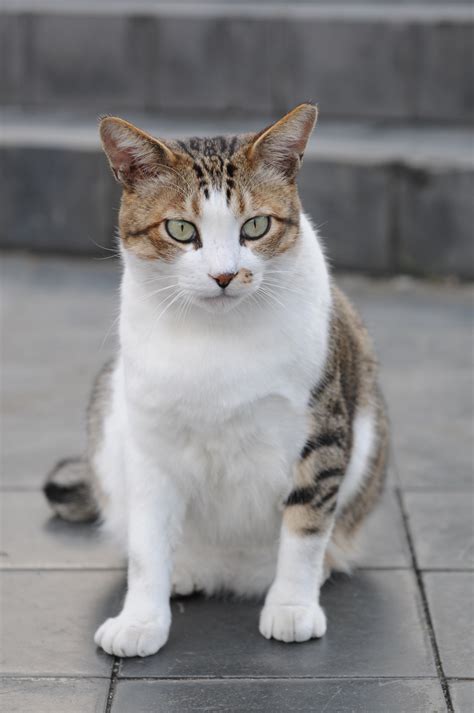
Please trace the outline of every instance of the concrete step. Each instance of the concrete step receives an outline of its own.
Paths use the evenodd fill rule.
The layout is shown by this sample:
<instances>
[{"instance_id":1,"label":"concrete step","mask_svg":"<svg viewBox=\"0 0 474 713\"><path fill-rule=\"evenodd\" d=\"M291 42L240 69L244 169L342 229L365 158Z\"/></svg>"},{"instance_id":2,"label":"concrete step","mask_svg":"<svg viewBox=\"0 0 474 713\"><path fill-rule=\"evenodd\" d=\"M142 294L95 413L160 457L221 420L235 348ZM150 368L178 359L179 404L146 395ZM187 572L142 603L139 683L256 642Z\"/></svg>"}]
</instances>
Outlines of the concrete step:
<instances>
[{"instance_id":1,"label":"concrete step","mask_svg":"<svg viewBox=\"0 0 474 713\"><path fill-rule=\"evenodd\" d=\"M425 275L456 275L467 278L474 278L473 232L474 220L474 132L468 129L418 126L401 127L355 122L329 122L322 119L310 142L299 181L304 207L320 228L332 263L337 267L381 274L400 272ZM99 146L96 122L66 115L36 115L6 112L0 118L2 126L0 157L2 164L1 212L3 217L0 244L5 247L83 253L102 252L98 246L113 247L119 195ZM126 118L154 134L162 136L211 135L258 129L268 124L268 116L258 120L194 121L127 114Z\"/></svg>"},{"instance_id":2,"label":"concrete step","mask_svg":"<svg viewBox=\"0 0 474 713\"><path fill-rule=\"evenodd\" d=\"M470 3L350 2L258 2L167 2L152 0L3 0L0 38L2 71L0 81L2 105L41 108L90 109L106 113L121 109L181 113L190 116L279 114L305 99L317 100L324 115L330 118L354 119L358 118L467 123L474 117L474 93L472 75L474 13Z\"/></svg>"}]
</instances>

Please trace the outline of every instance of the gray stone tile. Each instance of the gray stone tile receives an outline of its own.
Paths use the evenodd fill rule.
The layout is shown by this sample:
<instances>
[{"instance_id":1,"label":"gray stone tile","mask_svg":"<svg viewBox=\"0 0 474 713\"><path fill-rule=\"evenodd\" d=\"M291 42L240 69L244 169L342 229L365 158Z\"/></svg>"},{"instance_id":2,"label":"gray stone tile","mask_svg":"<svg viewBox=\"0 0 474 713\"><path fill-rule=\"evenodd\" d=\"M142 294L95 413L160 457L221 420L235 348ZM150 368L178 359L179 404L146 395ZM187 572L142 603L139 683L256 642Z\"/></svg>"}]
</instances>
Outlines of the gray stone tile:
<instances>
[{"instance_id":1,"label":"gray stone tile","mask_svg":"<svg viewBox=\"0 0 474 713\"><path fill-rule=\"evenodd\" d=\"M398 270L429 275L457 275L472 279L472 266L474 262L474 250L472 228L474 221L474 208L472 197L474 190L474 176L471 170L404 170L401 179L398 231L399 239Z\"/></svg>"},{"instance_id":2,"label":"gray stone tile","mask_svg":"<svg viewBox=\"0 0 474 713\"><path fill-rule=\"evenodd\" d=\"M53 679L3 678L0 683L2 710L9 713L65 713L102 713L105 709L109 684L109 679Z\"/></svg>"},{"instance_id":3,"label":"gray stone tile","mask_svg":"<svg viewBox=\"0 0 474 713\"><path fill-rule=\"evenodd\" d=\"M111 671L112 658L96 649L93 639L95 629L110 613L111 609L118 609L123 580L122 573L82 571L78 572L15 571L3 571L1 575L2 643L0 665L0 673L9 676L71 676L108 677Z\"/></svg>"},{"instance_id":4,"label":"gray stone tile","mask_svg":"<svg viewBox=\"0 0 474 713\"><path fill-rule=\"evenodd\" d=\"M449 681L449 688L455 713L471 713L474 709L474 683L473 679L468 681Z\"/></svg>"},{"instance_id":5,"label":"gray stone tile","mask_svg":"<svg viewBox=\"0 0 474 713\"><path fill-rule=\"evenodd\" d=\"M357 561L358 567L398 567L402 568L411 566L411 559L403 523L402 515L394 491L388 487L381 500L362 529L360 537L360 555Z\"/></svg>"},{"instance_id":6,"label":"gray stone tile","mask_svg":"<svg viewBox=\"0 0 474 713\"><path fill-rule=\"evenodd\" d=\"M4 412L1 423L2 447L0 455L3 484L12 487L40 487L52 465L62 457L80 454L84 446L85 411L94 375L110 354L114 341L112 327L109 338L104 339L116 316L116 299L117 273L111 266L91 259L87 262L69 262L59 259L20 258L3 256L1 268L2 292L2 325L10 339L2 341L2 401Z\"/></svg>"},{"instance_id":7,"label":"gray stone tile","mask_svg":"<svg viewBox=\"0 0 474 713\"><path fill-rule=\"evenodd\" d=\"M97 252L94 241L111 248L116 214L111 208L112 200L113 180L103 155L96 151L78 151L73 149L21 146L2 147L0 154L2 165L2 210L3 216L2 245L11 248L22 249L32 247L57 251L86 253Z\"/></svg>"},{"instance_id":8,"label":"gray stone tile","mask_svg":"<svg viewBox=\"0 0 474 713\"><path fill-rule=\"evenodd\" d=\"M409 711L413 713L444 713L445 706L439 683L433 680L396 680L390 679L377 681L340 679L336 680L319 680L213 681L118 681L112 713L150 713L154 711L165 711L169 713L216 713L223 711L231 713L312 713L316 711L332 713L394 713L398 711Z\"/></svg>"},{"instance_id":9,"label":"gray stone tile","mask_svg":"<svg viewBox=\"0 0 474 713\"><path fill-rule=\"evenodd\" d=\"M258 616L260 605L256 603L206 600L199 598L184 599L174 603L174 616L170 640L161 652L147 660L131 659L123 661L121 676L158 677L251 677L255 678L278 677L364 677L391 676L396 677L431 676L435 674L429 642L425 632L415 581L411 573L406 571L358 572L353 578L339 577L325 586L322 600L328 614L329 624L327 636L320 640L289 646L279 642L265 640L258 632Z\"/></svg>"},{"instance_id":10,"label":"gray stone tile","mask_svg":"<svg viewBox=\"0 0 474 713\"><path fill-rule=\"evenodd\" d=\"M472 493L445 492L441 493L419 492L408 492L403 495L409 519L409 526L412 536L419 566L423 569L474 569L474 498Z\"/></svg>"},{"instance_id":11,"label":"gray stone tile","mask_svg":"<svg viewBox=\"0 0 474 713\"><path fill-rule=\"evenodd\" d=\"M328 162L308 159L303 166L299 182L301 199L307 210L311 207L311 211L315 224L321 226L319 232L325 245L332 264L336 264L339 269L358 269L375 272L389 271L391 258L389 227L390 195L389 188L390 177L388 171L382 167L344 162Z\"/></svg>"},{"instance_id":12,"label":"gray stone tile","mask_svg":"<svg viewBox=\"0 0 474 713\"><path fill-rule=\"evenodd\" d=\"M123 566L123 561L117 548L102 536L99 528L92 524L75 524L67 523L53 516L42 491L3 492L0 501L1 523L1 543L0 568L32 569L65 568L86 568L91 569Z\"/></svg>"},{"instance_id":13,"label":"gray stone tile","mask_svg":"<svg viewBox=\"0 0 474 713\"><path fill-rule=\"evenodd\" d=\"M474 678L474 573L436 573L423 574L430 610L444 671L447 677Z\"/></svg>"},{"instance_id":14,"label":"gray stone tile","mask_svg":"<svg viewBox=\"0 0 474 713\"><path fill-rule=\"evenodd\" d=\"M393 451L399 477L404 487L471 490L473 484L474 466L473 433L474 406L472 398L474 379L472 368L472 321L474 294L471 287L453 287L414 281L406 278L380 282L345 277L341 283L358 307L373 336L380 360L383 386L391 418Z\"/></svg>"},{"instance_id":15,"label":"gray stone tile","mask_svg":"<svg viewBox=\"0 0 474 713\"><path fill-rule=\"evenodd\" d=\"M134 107L143 108L146 104L148 74L151 70L147 23L139 18L130 18L124 15L98 15L94 16L56 13L52 14L44 13L33 17L31 48L31 71L33 87L33 100L40 105L59 106L108 113L120 107Z\"/></svg>"}]
</instances>

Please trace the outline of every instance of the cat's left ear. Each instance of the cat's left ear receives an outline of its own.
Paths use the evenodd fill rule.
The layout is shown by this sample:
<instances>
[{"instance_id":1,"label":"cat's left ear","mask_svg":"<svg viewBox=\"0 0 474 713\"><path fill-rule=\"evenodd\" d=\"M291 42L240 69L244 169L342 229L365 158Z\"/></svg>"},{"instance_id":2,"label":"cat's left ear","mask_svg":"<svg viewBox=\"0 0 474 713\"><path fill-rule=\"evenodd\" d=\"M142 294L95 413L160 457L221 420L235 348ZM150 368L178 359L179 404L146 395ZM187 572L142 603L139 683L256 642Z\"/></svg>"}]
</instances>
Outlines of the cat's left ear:
<instances>
[{"instance_id":1,"label":"cat's left ear","mask_svg":"<svg viewBox=\"0 0 474 713\"><path fill-rule=\"evenodd\" d=\"M313 104L305 103L295 108L278 121L258 134L250 147L248 155L251 161L261 160L273 167L290 179L295 177L301 165L306 146L317 119L317 108Z\"/></svg>"},{"instance_id":2,"label":"cat's left ear","mask_svg":"<svg viewBox=\"0 0 474 713\"><path fill-rule=\"evenodd\" d=\"M103 147L115 178L125 187L131 188L137 180L155 175L161 169L174 166L177 159L172 150L164 143L124 120L116 117L106 117L101 120L100 127L100 134Z\"/></svg>"}]
</instances>

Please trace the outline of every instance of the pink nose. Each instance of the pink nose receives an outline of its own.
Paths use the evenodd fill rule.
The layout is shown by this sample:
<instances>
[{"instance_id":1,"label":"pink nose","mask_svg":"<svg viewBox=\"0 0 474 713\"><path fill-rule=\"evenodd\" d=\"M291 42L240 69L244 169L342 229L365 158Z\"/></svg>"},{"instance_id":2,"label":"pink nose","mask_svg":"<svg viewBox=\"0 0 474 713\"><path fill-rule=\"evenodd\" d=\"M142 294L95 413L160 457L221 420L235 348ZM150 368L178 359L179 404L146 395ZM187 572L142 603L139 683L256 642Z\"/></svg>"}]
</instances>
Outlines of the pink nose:
<instances>
[{"instance_id":1,"label":"pink nose","mask_svg":"<svg viewBox=\"0 0 474 713\"><path fill-rule=\"evenodd\" d=\"M223 289L227 287L236 275L238 273L224 273L216 276L210 275L211 278L215 280L218 285Z\"/></svg>"}]
</instances>

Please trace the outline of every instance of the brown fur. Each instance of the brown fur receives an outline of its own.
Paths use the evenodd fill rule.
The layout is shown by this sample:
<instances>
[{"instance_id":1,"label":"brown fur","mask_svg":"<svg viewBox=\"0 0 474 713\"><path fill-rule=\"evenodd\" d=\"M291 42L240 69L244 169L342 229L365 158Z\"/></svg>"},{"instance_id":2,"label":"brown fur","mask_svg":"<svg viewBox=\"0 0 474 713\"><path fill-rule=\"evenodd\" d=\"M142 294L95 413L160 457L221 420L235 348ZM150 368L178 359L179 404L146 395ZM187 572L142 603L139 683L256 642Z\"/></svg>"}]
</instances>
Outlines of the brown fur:
<instances>
[{"instance_id":1,"label":"brown fur","mask_svg":"<svg viewBox=\"0 0 474 713\"><path fill-rule=\"evenodd\" d=\"M388 443L388 429L384 406L376 380L376 362L367 332L346 297L334 286L333 291L333 309L326 371L321 381L313 390L309 404L310 433L295 470L295 487L288 499L283 518L292 531L301 535L327 532L334 523L333 540L347 544L376 502L384 481ZM360 490L336 517L335 512L339 488L347 468L352 450L354 417L358 409L373 404L376 410L377 438L376 447Z\"/></svg>"}]
</instances>

